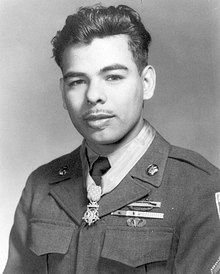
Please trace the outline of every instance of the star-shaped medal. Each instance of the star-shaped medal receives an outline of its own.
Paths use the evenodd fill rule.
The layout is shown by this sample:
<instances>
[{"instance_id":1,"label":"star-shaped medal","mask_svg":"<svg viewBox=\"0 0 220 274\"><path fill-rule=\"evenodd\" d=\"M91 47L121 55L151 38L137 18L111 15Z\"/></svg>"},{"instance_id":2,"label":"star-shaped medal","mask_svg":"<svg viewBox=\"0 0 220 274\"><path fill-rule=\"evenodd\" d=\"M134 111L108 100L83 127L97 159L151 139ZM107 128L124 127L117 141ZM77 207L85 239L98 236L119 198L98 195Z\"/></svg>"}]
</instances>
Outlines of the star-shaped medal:
<instances>
[{"instance_id":1,"label":"star-shaped medal","mask_svg":"<svg viewBox=\"0 0 220 274\"><path fill-rule=\"evenodd\" d=\"M93 224L97 221L99 220L99 216L98 207L99 209L98 201L100 200L101 196L101 187L96 185L91 185L89 189L88 190L88 198L90 202L87 206L87 209L82 219L87 223L88 223L89 226Z\"/></svg>"}]
</instances>

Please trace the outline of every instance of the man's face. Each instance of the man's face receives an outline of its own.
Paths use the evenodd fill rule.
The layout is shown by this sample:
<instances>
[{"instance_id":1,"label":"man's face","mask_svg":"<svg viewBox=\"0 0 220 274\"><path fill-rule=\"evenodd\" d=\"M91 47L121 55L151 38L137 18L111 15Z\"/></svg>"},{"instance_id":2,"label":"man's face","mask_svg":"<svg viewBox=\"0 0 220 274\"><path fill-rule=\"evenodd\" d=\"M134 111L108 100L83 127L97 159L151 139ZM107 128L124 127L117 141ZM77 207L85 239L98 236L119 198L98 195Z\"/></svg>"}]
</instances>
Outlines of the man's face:
<instances>
[{"instance_id":1,"label":"man's face","mask_svg":"<svg viewBox=\"0 0 220 274\"><path fill-rule=\"evenodd\" d=\"M73 124L79 132L93 149L101 146L112 145L116 143L120 145L129 141L139 132L143 125L142 113L144 94L144 87L148 85L146 78L139 74L138 70L128 46L128 39L127 35L118 35L107 37L94 39L91 44L87 45L81 44L69 47L65 49L62 59L62 65L63 77L61 80L61 87L64 105L68 111Z\"/></svg>"}]
</instances>

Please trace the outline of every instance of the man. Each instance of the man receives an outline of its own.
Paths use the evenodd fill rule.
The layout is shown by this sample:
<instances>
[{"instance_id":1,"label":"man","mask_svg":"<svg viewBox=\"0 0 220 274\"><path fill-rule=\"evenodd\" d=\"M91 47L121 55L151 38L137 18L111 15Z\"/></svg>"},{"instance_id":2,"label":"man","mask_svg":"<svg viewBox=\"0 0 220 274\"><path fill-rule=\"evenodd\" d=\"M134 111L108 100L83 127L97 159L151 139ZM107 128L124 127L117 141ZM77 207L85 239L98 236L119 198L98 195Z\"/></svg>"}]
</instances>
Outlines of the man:
<instances>
[{"instance_id":1,"label":"man","mask_svg":"<svg viewBox=\"0 0 220 274\"><path fill-rule=\"evenodd\" d=\"M153 96L156 78L154 68L147 63L148 49L151 39L150 35L144 27L138 14L127 6L107 7L98 6L82 8L75 14L69 16L63 29L57 33L52 42L55 60L62 70L63 77L60 82L64 106L68 111L73 124L84 138L82 145L74 151L38 168L30 175L15 214L15 219L10 238L9 258L4 273L75 273L79 274L90 273L174 273L183 274L220 273L220 194L219 171L201 156L191 151L172 146L159 135L156 131L143 117L143 101L149 99Z\"/></svg>"}]
</instances>

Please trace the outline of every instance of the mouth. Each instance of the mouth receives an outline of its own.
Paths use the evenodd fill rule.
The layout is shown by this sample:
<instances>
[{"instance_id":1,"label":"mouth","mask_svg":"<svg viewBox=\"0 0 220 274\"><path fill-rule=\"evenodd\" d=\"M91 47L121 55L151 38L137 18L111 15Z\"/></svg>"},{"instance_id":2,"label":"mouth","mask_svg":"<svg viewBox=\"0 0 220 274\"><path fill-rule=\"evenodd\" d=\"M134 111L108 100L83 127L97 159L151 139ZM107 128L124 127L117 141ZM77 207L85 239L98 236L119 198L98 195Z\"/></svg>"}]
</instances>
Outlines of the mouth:
<instances>
[{"instance_id":1,"label":"mouth","mask_svg":"<svg viewBox=\"0 0 220 274\"><path fill-rule=\"evenodd\" d=\"M84 116L84 120L91 121L99 120L104 119L108 119L113 117L113 115L103 113L99 113L97 114L88 114Z\"/></svg>"},{"instance_id":2,"label":"mouth","mask_svg":"<svg viewBox=\"0 0 220 274\"><path fill-rule=\"evenodd\" d=\"M106 128L114 117L114 115L106 113L88 113L83 117L84 121L88 124L88 126L94 129L101 129L99 130Z\"/></svg>"}]
</instances>

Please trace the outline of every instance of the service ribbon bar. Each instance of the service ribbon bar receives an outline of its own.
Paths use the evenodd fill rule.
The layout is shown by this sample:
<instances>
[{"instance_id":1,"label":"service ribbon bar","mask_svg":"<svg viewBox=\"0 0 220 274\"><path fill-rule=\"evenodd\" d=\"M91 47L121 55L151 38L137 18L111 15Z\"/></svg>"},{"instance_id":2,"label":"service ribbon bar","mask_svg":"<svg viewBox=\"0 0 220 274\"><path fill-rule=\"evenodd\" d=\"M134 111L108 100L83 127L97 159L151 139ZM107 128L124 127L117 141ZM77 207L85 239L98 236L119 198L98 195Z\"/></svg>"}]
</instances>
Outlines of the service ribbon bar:
<instances>
[{"instance_id":1,"label":"service ribbon bar","mask_svg":"<svg viewBox=\"0 0 220 274\"><path fill-rule=\"evenodd\" d=\"M153 207L151 208L156 207L154 208L158 207L157 208L161 207L161 202L152 202L138 201L139 202L135 202L128 205L128 206L141 207Z\"/></svg>"},{"instance_id":2,"label":"service ribbon bar","mask_svg":"<svg viewBox=\"0 0 220 274\"><path fill-rule=\"evenodd\" d=\"M148 218L157 219L163 219L164 217L164 213L145 212L137 211L128 211L122 210L118 210L116 211L111 213L111 215L119 216L136 217Z\"/></svg>"}]
</instances>

